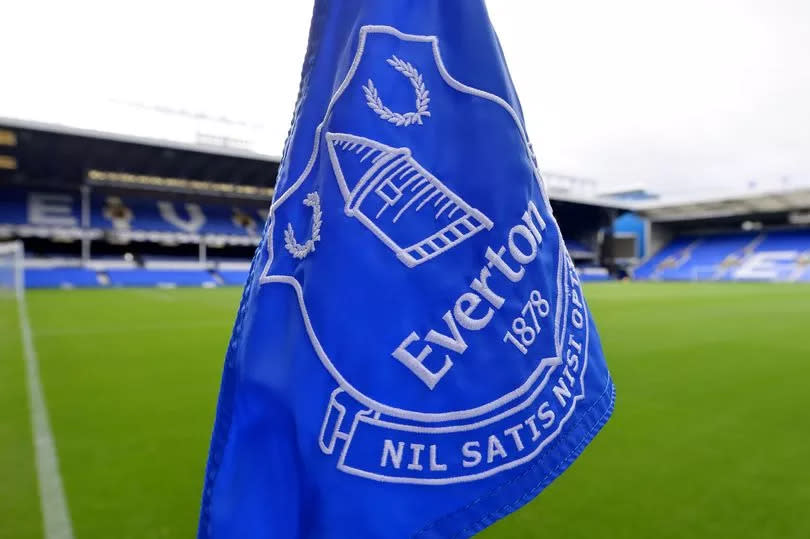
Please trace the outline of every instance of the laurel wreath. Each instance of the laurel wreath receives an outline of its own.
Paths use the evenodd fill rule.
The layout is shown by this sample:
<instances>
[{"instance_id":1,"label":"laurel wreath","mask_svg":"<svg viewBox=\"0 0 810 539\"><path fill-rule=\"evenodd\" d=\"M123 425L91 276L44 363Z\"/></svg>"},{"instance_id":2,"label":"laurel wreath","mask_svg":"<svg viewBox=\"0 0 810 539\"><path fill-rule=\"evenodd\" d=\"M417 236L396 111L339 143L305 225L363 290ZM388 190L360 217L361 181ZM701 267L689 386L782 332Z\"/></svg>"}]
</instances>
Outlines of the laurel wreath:
<instances>
[{"instance_id":1,"label":"laurel wreath","mask_svg":"<svg viewBox=\"0 0 810 539\"><path fill-rule=\"evenodd\" d=\"M320 241L320 231L322 224L322 215L319 196L317 192L313 192L308 194L303 202L304 205L312 208L311 233L311 237L302 244L297 242L292 224L288 223L284 235L286 249L297 259L302 259L315 250L315 242Z\"/></svg>"},{"instance_id":2,"label":"laurel wreath","mask_svg":"<svg viewBox=\"0 0 810 539\"><path fill-rule=\"evenodd\" d=\"M417 123L421 125L423 116L431 116L427 106L430 101L429 92L425 87L422 76L413 65L393 55L387 61L394 69L409 79L416 96L415 106L417 110L404 113L395 112L384 105L372 80L368 78L368 83L363 88L368 106L382 119L399 126L407 126Z\"/></svg>"}]
</instances>

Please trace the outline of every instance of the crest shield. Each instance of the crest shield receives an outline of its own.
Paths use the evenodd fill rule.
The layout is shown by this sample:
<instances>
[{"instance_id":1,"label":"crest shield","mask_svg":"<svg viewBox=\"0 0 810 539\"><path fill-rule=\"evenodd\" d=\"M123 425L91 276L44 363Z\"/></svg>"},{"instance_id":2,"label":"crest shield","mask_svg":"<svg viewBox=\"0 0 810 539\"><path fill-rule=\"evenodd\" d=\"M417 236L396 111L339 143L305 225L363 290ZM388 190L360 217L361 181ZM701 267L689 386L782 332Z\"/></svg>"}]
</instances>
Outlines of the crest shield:
<instances>
[{"instance_id":1,"label":"crest shield","mask_svg":"<svg viewBox=\"0 0 810 539\"><path fill-rule=\"evenodd\" d=\"M268 241L274 253L265 270L265 281L277 276L302 277L303 302L314 334L341 386L373 408L390 413L435 414L438 421L450 414L483 407L521 388L546 359L558 357L554 336L561 287L560 242L556 225L544 228L535 259L524 271L526 276L516 283L490 265L487 286L505 300L485 328L471 332L455 324L461 336L455 350L426 343L433 350L423 363L432 373L442 369L448 356L453 365L432 389L391 355L413 331L423 339L431 330L453 338L453 326L442 319L463 293L476 293L469 287L489 263L485 252L508 246L510 228L520 224L531 200L539 216L531 215L536 227L545 226L547 212L531 158L517 123L498 101L457 83L443 67L436 38L400 35L371 29L362 33L359 50L320 127L314 164L298 186L273 211L273 225ZM392 57L412 65L429 95L428 116L404 126L385 119L367 101L369 80L389 110L416 110L414 84L389 64ZM309 192L319 193L323 222L313 254L300 261L285 251L283 235L277 232L289 223L302 234L311 228L308 213L300 211ZM502 339L534 290L552 307L527 353ZM444 396L442 385L453 378L468 388L463 395ZM528 239L515 237L515 243L528 252Z\"/></svg>"},{"instance_id":2,"label":"crest shield","mask_svg":"<svg viewBox=\"0 0 810 539\"><path fill-rule=\"evenodd\" d=\"M261 281L291 284L296 290L312 347L338 386L325 416L321 446L330 453L341 425L329 432L330 414L348 406L340 401L350 398L361 413L355 419L384 416L463 429L471 422L492 422L533 405L563 362L564 344L568 337L581 348L587 339L587 327L570 325L574 306L565 294L579 285L542 191L542 184L516 113L500 97L459 83L445 67L436 37L403 34L389 27L364 27L360 32L356 54L317 131L311 161L296 182L274 202L267 240L269 255ZM583 361L565 389L573 403L582 392ZM307 245L289 242L295 230L315 233ZM301 208L312 205L313 196L320 201L309 217Z\"/></svg>"}]
</instances>

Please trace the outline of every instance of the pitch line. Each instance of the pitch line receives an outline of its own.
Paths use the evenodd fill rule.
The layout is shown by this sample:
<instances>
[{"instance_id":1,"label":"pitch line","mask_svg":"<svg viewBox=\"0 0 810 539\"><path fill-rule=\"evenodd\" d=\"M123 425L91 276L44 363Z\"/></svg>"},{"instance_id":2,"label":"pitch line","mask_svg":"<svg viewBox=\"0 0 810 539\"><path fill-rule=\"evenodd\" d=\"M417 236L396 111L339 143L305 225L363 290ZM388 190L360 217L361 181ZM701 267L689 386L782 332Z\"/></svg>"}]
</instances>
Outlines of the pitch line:
<instances>
[{"instance_id":1,"label":"pitch line","mask_svg":"<svg viewBox=\"0 0 810 539\"><path fill-rule=\"evenodd\" d=\"M39 374L39 367L32 336L24 293L18 296L18 311L26 370L33 439L34 444L40 503L43 521L45 539L73 539L73 531L59 469L58 460Z\"/></svg>"}]
</instances>

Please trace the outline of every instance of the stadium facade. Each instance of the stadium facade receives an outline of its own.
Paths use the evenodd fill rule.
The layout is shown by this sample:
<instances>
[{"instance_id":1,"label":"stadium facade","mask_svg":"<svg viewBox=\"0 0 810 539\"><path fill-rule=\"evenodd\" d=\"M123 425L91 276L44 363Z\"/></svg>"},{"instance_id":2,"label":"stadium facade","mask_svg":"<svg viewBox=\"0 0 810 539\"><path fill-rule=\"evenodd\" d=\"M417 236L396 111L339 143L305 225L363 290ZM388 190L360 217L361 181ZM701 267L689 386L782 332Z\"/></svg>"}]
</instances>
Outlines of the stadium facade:
<instances>
[{"instance_id":1,"label":"stadium facade","mask_svg":"<svg viewBox=\"0 0 810 539\"><path fill-rule=\"evenodd\" d=\"M124 136L0 118L0 242L21 240L25 247L25 283L28 288L159 286L219 286L244 284L252 254L260 240L279 165L278 159L239 148L185 144ZM810 187L793 187L787 182L712 196L693 195L679 199L657 195L638 187L602 193L596 181L547 173L545 179L552 205L569 250L584 280L606 280L628 277L651 280L735 280L810 281Z\"/></svg>"},{"instance_id":2,"label":"stadium facade","mask_svg":"<svg viewBox=\"0 0 810 539\"><path fill-rule=\"evenodd\" d=\"M786 179L762 185L752 184L741 186L738 191L705 196L697 194L640 205L637 211L649 224L649 253L633 271L635 279L682 281L755 281L810 282L810 186L793 184Z\"/></svg>"}]
</instances>

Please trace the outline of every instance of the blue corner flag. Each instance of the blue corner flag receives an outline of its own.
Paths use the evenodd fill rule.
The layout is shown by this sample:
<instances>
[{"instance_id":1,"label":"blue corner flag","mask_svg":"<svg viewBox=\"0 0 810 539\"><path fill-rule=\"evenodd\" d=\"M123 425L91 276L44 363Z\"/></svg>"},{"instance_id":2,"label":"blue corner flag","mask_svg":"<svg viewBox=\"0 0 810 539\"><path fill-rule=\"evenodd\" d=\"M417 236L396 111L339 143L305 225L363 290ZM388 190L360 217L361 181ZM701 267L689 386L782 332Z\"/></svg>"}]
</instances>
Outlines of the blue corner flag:
<instances>
[{"instance_id":1,"label":"blue corner flag","mask_svg":"<svg viewBox=\"0 0 810 539\"><path fill-rule=\"evenodd\" d=\"M468 537L527 503L564 471L606 422L613 408L614 390L582 288L554 218L527 137L518 101L482 0L317 0L299 95L263 240L254 258L227 353L205 481L199 529L199 538L403 538Z\"/></svg>"}]
</instances>

